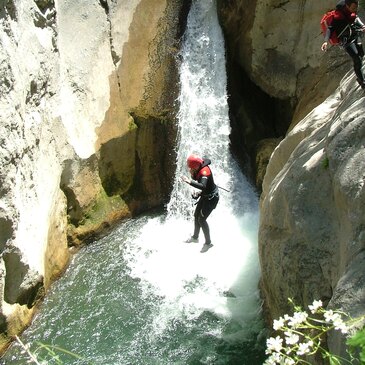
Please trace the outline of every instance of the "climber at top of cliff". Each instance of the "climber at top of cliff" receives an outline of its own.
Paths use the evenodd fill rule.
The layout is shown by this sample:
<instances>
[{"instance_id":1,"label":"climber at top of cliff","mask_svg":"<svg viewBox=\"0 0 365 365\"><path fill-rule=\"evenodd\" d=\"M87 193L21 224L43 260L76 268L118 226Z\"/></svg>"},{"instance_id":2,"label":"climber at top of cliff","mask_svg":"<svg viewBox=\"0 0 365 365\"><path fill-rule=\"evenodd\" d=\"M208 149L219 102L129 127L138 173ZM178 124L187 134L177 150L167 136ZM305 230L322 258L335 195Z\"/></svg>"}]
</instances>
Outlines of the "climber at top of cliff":
<instances>
[{"instance_id":1,"label":"climber at top of cliff","mask_svg":"<svg viewBox=\"0 0 365 365\"><path fill-rule=\"evenodd\" d=\"M340 0L335 9L327 20L327 29L325 34L324 41L321 47L322 51L326 51L328 47L328 42L332 39L337 38L336 43L343 47L344 49L351 58L353 62L354 71L358 82L361 88L365 90L365 86L364 77L361 69L362 65L362 59L364 55L363 47L361 41L360 33L365 32L365 25L357 15L358 9L358 0Z\"/></svg>"}]
</instances>

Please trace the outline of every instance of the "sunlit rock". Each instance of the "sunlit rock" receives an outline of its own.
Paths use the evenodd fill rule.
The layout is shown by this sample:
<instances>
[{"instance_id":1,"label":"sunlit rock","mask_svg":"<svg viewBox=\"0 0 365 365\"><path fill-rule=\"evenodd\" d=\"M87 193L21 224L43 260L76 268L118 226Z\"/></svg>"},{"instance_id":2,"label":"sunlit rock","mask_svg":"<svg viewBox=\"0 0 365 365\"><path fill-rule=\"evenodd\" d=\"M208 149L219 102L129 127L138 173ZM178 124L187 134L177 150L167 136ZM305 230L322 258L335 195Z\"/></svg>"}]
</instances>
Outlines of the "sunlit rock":
<instances>
[{"instance_id":1,"label":"sunlit rock","mask_svg":"<svg viewBox=\"0 0 365 365\"><path fill-rule=\"evenodd\" d=\"M345 311L354 317L364 315L365 281L358 279L365 276L363 261L365 191L364 189L365 153L364 92L359 88L354 86L354 75L350 72L343 80L338 90L323 103L316 108L294 127L274 151L268 166L263 185L259 234L259 244L262 273L262 288L266 305L272 318L276 318L292 310L287 298L292 298L296 304L307 306L316 299L320 299L330 307ZM339 332L331 335L329 341L331 351L344 355L344 340Z\"/></svg>"}]
</instances>

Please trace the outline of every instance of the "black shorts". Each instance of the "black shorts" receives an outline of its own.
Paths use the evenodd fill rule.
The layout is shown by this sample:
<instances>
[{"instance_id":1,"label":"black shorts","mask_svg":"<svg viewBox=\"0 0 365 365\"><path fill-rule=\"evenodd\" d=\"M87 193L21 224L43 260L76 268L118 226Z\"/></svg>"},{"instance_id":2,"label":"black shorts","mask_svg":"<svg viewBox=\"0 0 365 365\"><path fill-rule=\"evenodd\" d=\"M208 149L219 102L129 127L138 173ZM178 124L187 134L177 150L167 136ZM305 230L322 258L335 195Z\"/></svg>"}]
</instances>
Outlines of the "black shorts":
<instances>
[{"instance_id":1,"label":"black shorts","mask_svg":"<svg viewBox=\"0 0 365 365\"><path fill-rule=\"evenodd\" d=\"M195 211L195 215L197 215L206 219L216 207L218 203L219 199L219 196L215 196L211 199L205 198L200 198Z\"/></svg>"}]
</instances>

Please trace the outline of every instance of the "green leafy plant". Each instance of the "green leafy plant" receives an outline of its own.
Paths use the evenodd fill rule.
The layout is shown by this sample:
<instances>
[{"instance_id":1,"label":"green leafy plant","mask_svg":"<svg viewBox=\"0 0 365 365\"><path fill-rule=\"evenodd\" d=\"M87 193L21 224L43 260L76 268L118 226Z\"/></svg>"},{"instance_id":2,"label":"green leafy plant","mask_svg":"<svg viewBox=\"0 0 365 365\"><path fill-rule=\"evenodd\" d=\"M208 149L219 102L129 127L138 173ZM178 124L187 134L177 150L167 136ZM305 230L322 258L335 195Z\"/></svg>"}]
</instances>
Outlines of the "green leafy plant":
<instances>
[{"instance_id":1,"label":"green leafy plant","mask_svg":"<svg viewBox=\"0 0 365 365\"><path fill-rule=\"evenodd\" d=\"M340 331L344 334L348 334L354 326L364 321L365 316L353 319L348 315L340 311L330 310L323 309L323 303L319 300L315 300L312 305L308 306L310 314L298 307L289 299L294 307L294 312L293 316L285 315L273 321L273 328L278 334L277 336L268 338L266 352L269 356L263 364L268 365L281 364L279 365L311 364L308 360L309 356L321 354L323 358L327 359L330 365L353 364L365 364L365 330L359 331L347 340L348 350L350 360L340 357L329 352L324 344L327 332L334 330Z\"/></svg>"},{"instance_id":2,"label":"green leafy plant","mask_svg":"<svg viewBox=\"0 0 365 365\"><path fill-rule=\"evenodd\" d=\"M363 328L363 329L357 332L357 333L347 340L347 344L349 347L349 352L354 358L357 355L361 364L365 364L365 328Z\"/></svg>"}]
</instances>

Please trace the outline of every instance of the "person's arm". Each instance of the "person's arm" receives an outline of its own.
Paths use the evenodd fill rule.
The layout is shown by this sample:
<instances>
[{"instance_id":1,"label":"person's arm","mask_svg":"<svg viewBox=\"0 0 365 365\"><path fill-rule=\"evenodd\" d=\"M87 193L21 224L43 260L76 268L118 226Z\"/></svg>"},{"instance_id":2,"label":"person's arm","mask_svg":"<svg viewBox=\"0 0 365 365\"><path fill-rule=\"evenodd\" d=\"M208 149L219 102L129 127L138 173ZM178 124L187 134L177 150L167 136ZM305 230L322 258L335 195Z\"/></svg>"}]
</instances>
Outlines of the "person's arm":
<instances>
[{"instance_id":1,"label":"person's arm","mask_svg":"<svg viewBox=\"0 0 365 365\"><path fill-rule=\"evenodd\" d=\"M182 175L181 180L190 185L198 189L203 190L206 188L208 180L209 179L205 176L202 177L200 182L197 181L192 179Z\"/></svg>"},{"instance_id":2,"label":"person's arm","mask_svg":"<svg viewBox=\"0 0 365 365\"><path fill-rule=\"evenodd\" d=\"M322 52L323 51L326 51L328 46L328 42L330 38L331 33L331 29L329 26L326 31L325 38L324 36L324 41L321 47Z\"/></svg>"},{"instance_id":3,"label":"person's arm","mask_svg":"<svg viewBox=\"0 0 365 365\"><path fill-rule=\"evenodd\" d=\"M190 181L190 185L200 190L204 190L205 189L207 185L208 179L206 176L203 176L200 181L201 182L195 181L197 180L192 180Z\"/></svg>"}]
</instances>

